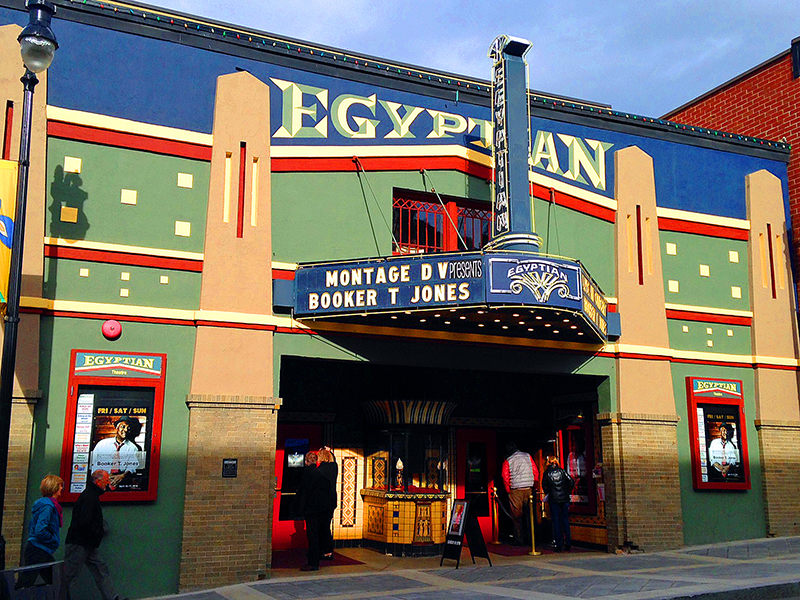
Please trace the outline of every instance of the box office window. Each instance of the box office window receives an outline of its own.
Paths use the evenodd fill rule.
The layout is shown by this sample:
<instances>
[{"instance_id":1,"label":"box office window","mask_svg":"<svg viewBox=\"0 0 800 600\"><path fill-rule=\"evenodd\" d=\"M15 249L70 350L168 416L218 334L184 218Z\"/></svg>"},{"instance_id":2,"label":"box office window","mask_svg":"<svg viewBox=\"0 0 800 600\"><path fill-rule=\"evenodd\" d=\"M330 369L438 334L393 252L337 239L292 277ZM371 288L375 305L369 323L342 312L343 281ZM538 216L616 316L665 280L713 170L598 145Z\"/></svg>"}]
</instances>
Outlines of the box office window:
<instances>
[{"instance_id":1,"label":"box office window","mask_svg":"<svg viewBox=\"0 0 800 600\"><path fill-rule=\"evenodd\" d=\"M491 222L491 211L490 206L460 198L406 190L395 190L393 202L393 233L395 242L393 254L409 254L475 250L482 248L490 240Z\"/></svg>"},{"instance_id":2,"label":"box office window","mask_svg":"<svg viewBox=\"0 0 800 600\"><path fill-rule=\"evenodd\" d=\"M92 473L101 469L109 473L110 484L103 501L118 501L155 500L157 492L160 446L161 421L163 402L165 357L161 355L117 354L98 352L73 351L62 459L61 475L65 482L64 501L74 501L90 482Z\"/></svg>"}]
</instances>

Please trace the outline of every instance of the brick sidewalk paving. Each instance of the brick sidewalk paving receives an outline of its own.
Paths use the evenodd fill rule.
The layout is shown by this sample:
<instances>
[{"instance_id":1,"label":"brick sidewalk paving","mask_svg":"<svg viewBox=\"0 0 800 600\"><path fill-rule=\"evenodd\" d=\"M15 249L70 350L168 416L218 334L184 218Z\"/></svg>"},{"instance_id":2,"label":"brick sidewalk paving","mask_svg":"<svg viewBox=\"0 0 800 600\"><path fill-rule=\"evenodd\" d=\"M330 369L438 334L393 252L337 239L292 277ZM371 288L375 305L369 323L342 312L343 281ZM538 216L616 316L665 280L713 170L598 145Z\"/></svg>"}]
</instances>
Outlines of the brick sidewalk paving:
<instances>
[{"instance_id":1,"label":"brick sidewalk paving","mask_svg":"<svg viewBox=\"0 0 800 600\"><path fill-rule=\"evenodd\" d=\"M711 600L731 600L783 598L800 595L800 537L725 543L652 554L615 555L599 554L552 555L545 558L524 556L498 562L492 568L479 558L479 566L463 560L459 569L450 566L431 568L430 562L418 569L337 573L334 567L300 577L282 577L205 591L166 597L184 600L271 600L323 598L327 600L362 599L397 600L445 600L465 598L472 600L495 600L504 598L557 600L612 597L618 600L700 598Z\"/></svg>"}]
</instances>

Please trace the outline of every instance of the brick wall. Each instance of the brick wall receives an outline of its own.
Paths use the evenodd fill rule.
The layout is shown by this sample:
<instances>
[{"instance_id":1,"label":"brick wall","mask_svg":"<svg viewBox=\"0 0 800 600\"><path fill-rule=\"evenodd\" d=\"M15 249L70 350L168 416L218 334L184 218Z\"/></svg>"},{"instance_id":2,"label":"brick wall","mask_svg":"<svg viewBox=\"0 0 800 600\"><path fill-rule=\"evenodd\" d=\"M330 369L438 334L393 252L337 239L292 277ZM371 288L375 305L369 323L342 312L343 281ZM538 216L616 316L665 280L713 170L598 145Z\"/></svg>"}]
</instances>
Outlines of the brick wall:
<instances>
[{"instance_id":1,"label":"brick wall","mask_svg":"<svg viewBox=\"0 0 800 600\"><path fill-rule=\"evenodd\" d=\"M800 146L800 113L797 109L800 104L800 78L793 79L791 54L787 52L740 80L736 81L713 94L665 116L673 121L773 140L786 139L793 147L788 168L790 211L794 223L800 223L800 158L797 150ZM800 227L794 226L794 265L800 265Z\"/></svg>"},{"instance_id":2,"label":"brick wall","mask_svg":"<svg viewBox=\"0 0 800 600\"><path fill-rule=\"evenodd\" d=\"M6 567L10 568L19 564L23 540L23 526L24 522L32 435L33 415L36 400L13 398L11 417L8 460L3 521L3 535L6 541ZM38 483L48 473L34 474ZM37 494L33 499L39 498Z\"/></svg>"},{"instance_id":3,"label":"brick wall","mask_svg":"<svg viewBox=\"0 0 800 600\"><path fill-rule=\"evenodd\" d=\"M604 477L606 488L606 517L608 524L609 546L611 550L629 543L647 551L657 551L681 547L684 543L677 447L677 417L673 415L613 414L606 413L597 416L601 426Z\"/></svg>"},{"instance_id":4,"label":"brick wall","mask_svg":"<svg viewBox=\"0 0 800 600\"><path fill-rule=\"evenodd\" d=\"M276 437L277 407L271 398L235 396L192 395L188 399L190 414L182 554L179 586L181 591L221 586L264 578L271 558L272 515ZM236 478L222 478L222 458L238 458L238 474Z\"/></svg>"},{"instance_id":5,"label":"brick wall","mask_svg":"<svg viewBox=\"0 0 800 600\"><path fill-rule=\"evenodd\" d=\"M762 482L766 513L767 531L769 535L789 536L800 535L800 496L797 492L796 466L800 460L800 422L768 421L756 420L756 428L759 433L759 444L762 466Z\"/></svg>"}]
</instances>

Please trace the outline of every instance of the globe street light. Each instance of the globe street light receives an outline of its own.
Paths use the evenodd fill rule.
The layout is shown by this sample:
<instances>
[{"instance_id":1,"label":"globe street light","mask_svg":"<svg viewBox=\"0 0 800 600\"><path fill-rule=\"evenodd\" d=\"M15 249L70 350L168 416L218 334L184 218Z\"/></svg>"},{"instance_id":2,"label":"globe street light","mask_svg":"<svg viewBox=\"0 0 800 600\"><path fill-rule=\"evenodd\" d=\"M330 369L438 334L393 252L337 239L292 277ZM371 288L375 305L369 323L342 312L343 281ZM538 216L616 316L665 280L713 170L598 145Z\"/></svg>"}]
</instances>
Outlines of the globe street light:
<instances>
[{"instance_id":1,"label":"globe street light","mask_svg":"<svg viewBox=\"0 0 800 600\"><path fill-rule=\"evenodd\" d=\"M8 455L8 451L19 316L20 288L22 277L22 259L25 225L34 88L38 82L36 74L45 71L50 65L58 45L50 24L51 18L55 11L55 6L47 0L27 0L26 5L29 12L29 22L18 37L22 59L27 70L21 79L24 89L18 172L16 210L13 228L8 293L5 318L5 327L0 368L0 570L5 569L5 539L2 534Z\"/></svg>"}]
</instances>

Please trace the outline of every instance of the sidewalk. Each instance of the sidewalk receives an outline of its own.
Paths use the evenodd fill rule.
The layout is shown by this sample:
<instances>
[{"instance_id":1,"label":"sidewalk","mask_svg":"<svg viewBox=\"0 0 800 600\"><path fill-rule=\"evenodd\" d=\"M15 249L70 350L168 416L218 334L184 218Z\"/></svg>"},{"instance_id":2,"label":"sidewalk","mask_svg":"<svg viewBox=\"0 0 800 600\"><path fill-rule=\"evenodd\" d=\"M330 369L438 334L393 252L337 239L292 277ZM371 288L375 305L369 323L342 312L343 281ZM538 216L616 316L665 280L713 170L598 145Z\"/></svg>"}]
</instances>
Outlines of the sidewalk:
<instances>
[{"instance_id":1,"label":"sidewalk","mask_svg":"<svg viewBox=\"0 0 800 600\"><path fill-rule=\"evenodd\" d=\"M467 550L463 553L460 568L456 570L454 560L439 568L439 558L397 559L361 549L342 549L340 553L354 559L369 558L368 563L338 567L324 567L318 572L300 574L297 570L273 570L271 579L167 597L185 600L252 600L324 598L328 600L359 599L400 600L495 600L504 598L549 600L612 597L617 600L702 598L706 600L744 600L800 597L800 537L753 540L692 547L651 554L614 555L597 553L579 553L508 557L491 554L493 567L480 557L474 566Z\"/></svg>"}]
</instances>

